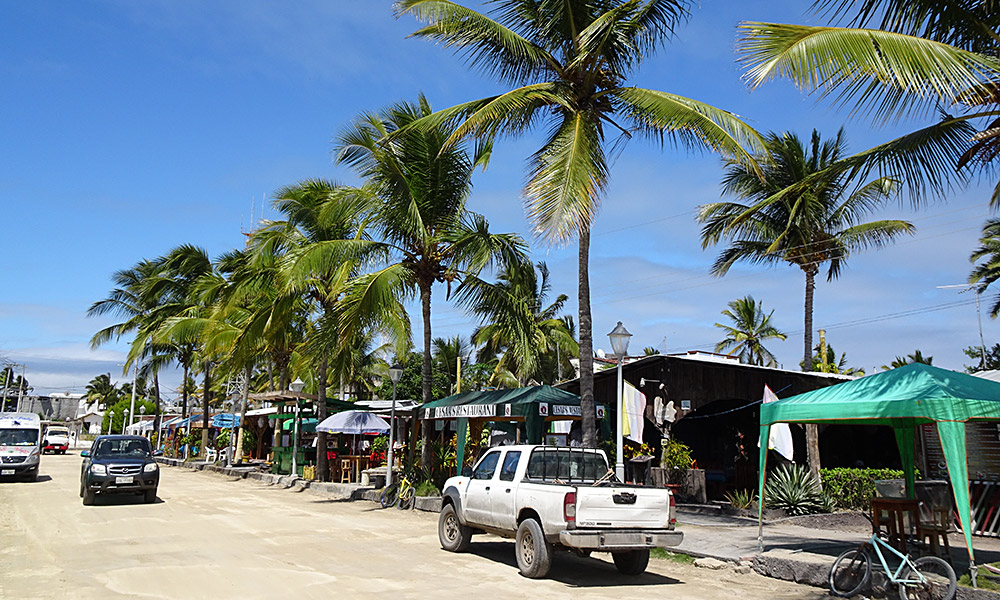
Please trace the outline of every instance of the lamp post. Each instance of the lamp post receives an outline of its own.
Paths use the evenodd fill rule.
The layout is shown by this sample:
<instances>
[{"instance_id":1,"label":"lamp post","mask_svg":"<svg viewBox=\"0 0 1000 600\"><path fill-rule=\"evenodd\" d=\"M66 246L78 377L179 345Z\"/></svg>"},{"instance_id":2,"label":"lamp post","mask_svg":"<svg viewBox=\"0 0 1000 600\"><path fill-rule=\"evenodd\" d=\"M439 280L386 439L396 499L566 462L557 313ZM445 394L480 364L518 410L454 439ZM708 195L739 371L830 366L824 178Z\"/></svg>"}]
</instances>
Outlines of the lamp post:
<instances>
[{"instance_id":1,"label":"lamp post","mask_svg":"<svg viewBox=\"0 0 1000 600\"><path fill-rule=\"evenodd\" d=\"M140 414L143 418L146 412L146 406L144 405L140 405ZM144 421L144 419L141 419L141 421ZM144 431L144 426L142 428Z\"/></svg>"},{"instance_id":2,"label":"lamp post","mask_svg":"<svg viewBox=\"0 0 1000 600\"><path fill-rule=\"evenodd\" d=\"M623 426L624 394L622 368L627 351L631 335L619 320L616 326L608 335L612 348L617 360L617 386L618 405L616 409L616 457L615 474L620 481L624 482L625 478L623 455Z\"/></svg>"},{"instance_id":3,"label":"lamp post","mask_svg":"<svg viewBox=\"0 0 1000 600\"><path fill-rule=\"evenodd\" d=\"M126 408L124 411L122 429L123 436L126 432L126 424L129 418L130 412L130 410Z\"/></svg>"},{"instance_id":4,"label":"lamp post","mask_svg":"<svg viewBox=\"0 0 1000 600\"><path fill-rule=\"evenodd\" d=\"M403 367L397 363L389 367L389 376L393 385L393 391L392 404L390 414L390 423L389 438L387 454L386 481L386 488L392 483L393 450L394 442L396 397L397 385L403 372Z\"/></svg>"},{"instance_id":5,"label":"lamp post","mask_svg":"<svg viewBox=\"0 0 1000 600\"><path fill-rule=\"evenodd\" d=\"M297 476L297 458L298 446L299 424L299 400L296 396L295 403L293 430L292 465L292 476ZM304 382L299 377L290 384L291 391L297 394L301 392L304 387Z\"/></svg>"},{"instance_id":6,"label":"lamp post","mask_svg":"<svg viewBox=\"0 0 1000 600\"><path fill-rule=\"evenodd\" d=\"M235 419L236 416L234 411L238 401L236 397L232 397L229 402L230 414L231 419L230 424L229 440L227 455L227 468L231 468L233 463L234 441L234 437L236 424Z\"/></svg>"},{"instance_id":7,"label":"lamp post","mask_svg":"<svg viewBox=\"0 0 1000 600\"><path fill-rule=\"evenodd\" d=\"M114 411L109 409L108 414L109 424L107 434L109 435L113 433L113 423Z\"/></svg>"}]
</instances>

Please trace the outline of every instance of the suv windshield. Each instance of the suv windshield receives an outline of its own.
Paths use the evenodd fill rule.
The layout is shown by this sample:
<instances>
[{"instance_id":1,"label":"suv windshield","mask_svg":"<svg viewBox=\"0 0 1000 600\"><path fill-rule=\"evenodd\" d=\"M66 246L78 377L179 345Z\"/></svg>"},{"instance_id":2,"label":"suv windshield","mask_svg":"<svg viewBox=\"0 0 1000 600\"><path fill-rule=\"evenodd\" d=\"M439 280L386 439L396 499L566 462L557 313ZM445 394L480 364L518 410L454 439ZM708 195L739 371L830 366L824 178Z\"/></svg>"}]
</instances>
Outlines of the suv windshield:
<instances>
[{"instance_id":1,"label":"suv windshield","mask_svg":"<svg viewBox=\"0 0 1000 600\"><path fill-rule=\"evenodd\" d=\"M105 458L110 457L133 458L143 458L149 455L150 449L148 440L141 438L135 438L131 439L109 439L99 440L92 456Z\"/></svg>"},{"instance_id":2,"label":"suv windshield","mask_svg":"<svg viewBox=\"0 0 1000 600\"><path fill-rule=\"evenodd\" d=\"M29 446L36 445L38 440L38 431L33 429L0 429L0 446Z\"/></svg>"}]
</instances>

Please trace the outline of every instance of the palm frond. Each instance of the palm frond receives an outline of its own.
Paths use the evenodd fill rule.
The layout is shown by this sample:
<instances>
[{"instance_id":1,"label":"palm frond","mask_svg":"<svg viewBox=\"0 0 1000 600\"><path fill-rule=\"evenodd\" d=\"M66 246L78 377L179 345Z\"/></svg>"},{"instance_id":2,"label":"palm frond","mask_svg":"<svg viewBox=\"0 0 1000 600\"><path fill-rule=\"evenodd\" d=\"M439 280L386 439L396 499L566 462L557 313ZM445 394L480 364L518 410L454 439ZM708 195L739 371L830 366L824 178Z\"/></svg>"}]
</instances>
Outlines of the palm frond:
<instances>
[{"instance_id":1,"label":"palm frond","mask_svg":"<svg viewBox=\"0 0 1000 600\"><path fill-rule=\"evenodd\" d=\"M991 80L1000 69L998 59L915 36L881 30L820 27L754 22L745 22L738 26L743 35L738 44L739 59L745 69L744 78L752 89L774 77L790 78L799 88L819 91L821 99L834 93L839 104L854 103L856 112L886 119L912 116L914 109L933 110L940 104L947 106L957 103L962 94Z\"/></svg>"}]
</instances>

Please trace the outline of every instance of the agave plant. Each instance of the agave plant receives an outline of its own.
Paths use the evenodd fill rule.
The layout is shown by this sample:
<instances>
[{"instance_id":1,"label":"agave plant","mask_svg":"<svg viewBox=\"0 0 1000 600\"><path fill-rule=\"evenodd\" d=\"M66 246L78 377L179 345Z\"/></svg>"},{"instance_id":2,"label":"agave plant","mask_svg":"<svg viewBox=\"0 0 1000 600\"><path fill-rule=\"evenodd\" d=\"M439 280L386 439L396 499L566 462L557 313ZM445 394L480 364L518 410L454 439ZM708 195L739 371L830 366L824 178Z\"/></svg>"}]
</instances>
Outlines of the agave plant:
<instances>
[{"instance_id":1,"label":"agave plant","mask_svg":"<svg viewBox=\"0 0 1000 600\"><path fill-rule=\"evenodd\" d=\"M742 490L735 490L724 494L725 499L730 502L731 506L738 509L748 509L752 508L756 502L756 494L746 488Z\"/></svg>"},{"instance_id":2,"label":"agave plant","mask_svg":"<svg viewBox=\"0 0 1000 600\"><path fill-rule=\"evenodd\" d=\"M783 509L790 515L801 515L817 513L824 509L823 494L818 481L805 466L792 464L777 469L765 485L765 503L768 508Z\"/></svg>"}]
</instances>

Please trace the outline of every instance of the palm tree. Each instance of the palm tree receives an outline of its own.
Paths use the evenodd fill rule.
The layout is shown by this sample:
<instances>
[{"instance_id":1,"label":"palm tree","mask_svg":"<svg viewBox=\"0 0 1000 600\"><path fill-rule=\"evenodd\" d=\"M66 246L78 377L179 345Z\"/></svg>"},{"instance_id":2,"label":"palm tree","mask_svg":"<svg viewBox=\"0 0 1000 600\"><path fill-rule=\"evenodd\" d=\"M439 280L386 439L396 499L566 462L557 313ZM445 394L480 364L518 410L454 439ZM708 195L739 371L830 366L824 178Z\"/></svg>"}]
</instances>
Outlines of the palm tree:
<instances>
[{"instance_id":1,"label":"palm tree","mask_svg":"<svg viewBox=\"0 0 1000 600\"><path fill-rule=\"evenodd\" d=\"M121 393L111 381L110 374L100 374L91 380L86 387L86 396L89 403L97 402L98 408L103 409L113 404L119 400Z\"/></svg>"},{"instance_id":2,"label":"palm tree","mask_svg":"<svg viewBox=\"0 0 1000 600\"><path fill-rule=\"evenodd\" d=\"M642 62L674 35L675 27L688 16L687 0L495 0L488 16L447 0L398 0L396 14L411 14L427 24L413 34L453 48L475 66L514 88L502 94L461 104L436 115L430 121L460 122L449 143L469 135L491 142L496 135L519 135L536 126L545 126L548 132L544 145L531 157L525 194L528 214L536 233L551 242L579 241L579 341L581 403L585 446L596 447L596 417L593 393L593 351L589 272L590 232L609 177L608 155L614 146L636 134L662 142L666 136L689 146L703 147L752 166L744 146L754 149L760 146L756 132L731 113L676 94L628 86L626 81Z\"/></svg>"},{"instance_id":3,"label":"palm tree","mask_svg":"<svg viewBox=\"0 0 1000 600\"><path fill-rule=\"evenodd\" d=\"M771 320L774 311L765 314L761 303L750 295L727 303L729 307L721 313L730 319L732 326L715 322L715 326L725 331L727 335L725 339L718 343L715 348L715 352L727 352L731 355L738 354L740 361L745 364L774 367L777 363L775 357L763 344L764 340L773 339L785 340L787 336L772 325Z\"/></svg>"},{"instance_id":4,"label":"palm tree","mask_svg":"<svg viewBox=\"0 0 1000 600\"><path fill-rule=\"evenodd\" d=\"M948 191L956 170L971 164L995 169L1000 151L1000 93L1000 62L996 59L1000 45L1000 13L994 1L948 3L939 0L817 0L814 6L837 21L849 20L849 27L808 26L753 22L742 23L739 50L749 86L754 89L773 77L786 77L808 92L818 91L821 97L833 96L842 106L853 105L855 112L870 113L879 123L920 114L942 114L940 121L857 156L852 167L879 168L885 172L901 174L914 199L919 201L928 188L939 196ZM1000 204L1000 182L990 199L993 206ZM965 114L954 116L941 112L955 107ZM975 123L983 123L977 134Z\"/></svg>"},{"instance_id":5,"label":"palm tree","mask_svg":"<svg viewBox=\"0 0 1000 600\"><path fill-rule=\"evenodd\" d=\"M848 366L846 353L841 353L838 360L836 352L832 345L827 344L826 349L826 360L822 360L822 351L821 344L817 344L814 350L811 370L817 372L823 372L855 376L865 376L865 369Z\"/></svg>"},{"instance_id":6,"label":"palm tree","mask_svg":"<svg viewBox=\"0 0 1000 600\"><path fill-rule=\"evenodd\" d=\"M896 356L890 365L887 366L883 365L882 369L893 369L905 366L911 364L921 364L932 365L933 360L933 356L924 356L920 350L916 348L915 352L904 357Z\"/></svg>"},{"instance_id":7,"label":"palm tree","mask_svg":"<svg viewBox=\"0 0 1000 600\"><path fill-rule=\"evenodd\" d=\"M890 199L897 188L897 180L881 177L861 183L848 171L838 167L845 152L845 140L841 129L834 140L822 141L815 130L807 147L793 134L768 133L765 153L758 156L759 167L755 170L729 160L723 181L723 193L748 202L722 202L701 206L697 220L704 224L701 232L703 248L729 239L730 244L712 265L712 273L722 277L738 261L768 264L785 263L801 268L805 278L803 369L811 368L812 345L814 279L824 264L828 264L827 281L836 278L852 252L872 247L882 247L904 234L911 234L916 230L910 222L899 220L861 221L865 214L874 211ZM818 433L814 425L807 428L810 468L819 473ZM778 194L794 188L794 193Z\"/></svg>"},{"instance_id":8,"label":"palm tree","mask_svg":"<svg viewBox=\"0 0 1000 600\"><path fill-rule=\"evenodd\" d=\"M449 381L454 382L451 389L454 393L458 386L458 360L467 365L474 349L459 334L449 339L437 338L432 339L433 368L447 374Z\"/></svg>"},{"instance_id":9,"label":"palm tree","mask_svg":"<svg viewBox=\"0 0 1000 600\"><path fill-rule=\"evenodd\" d=\"M492 234L485 218L466 209L473 170L488 158L490 148L480 145L471 156L461 143L445 144L455 131L445 125L432 128L407 127L433 113L429 104L422 95L416 103L401 103L387 108L380 114L365 114L338 137L337 160L353 167L367 180L367 187L355 191L377 197L371 219L371 228L380 235L378 240L357 240L338 247L356 247L358 257L380 257L384 266L355 280L346 296L344 318L359 328L384 318L386 308L418 291L423 321L423 343L422 388L423 402L431 402L432 357L431 298L433 284L440 282L451 284L492 265L514 264L524 260L527 246L516 234ZM422 460L425 466L430 459L429 438L425 430Z\"/></svg>"},{"instance_id":10,"label":"palm tree","mask_svg":"<svg viewBox=\"0 0 1000 600\"><path fill-rule=\"evenodd\" d=\"M556 354L557 349L569 356L579 352L579 348L566 324L558 315L568 298L565 294L558 295L552 303L545 306L551 289L548 267L543 261L533 265L528 263L506 269L499 275L497 283L489 283L475 277L467 278L457 293L458 300L480 318L482 325L475 330L472 337L474 343L481 346L479 361L484 362L500 356L494 369L494 378L504 371L512 372L522 386L532 379L553 384L556 373L544 373L545 357Z\"/></svg>"},{"instance_id":11,"label":"palm tree","mask_svg":"<svg viewBox=\"0 0 1000 600\"><path fill-rule=\"evenodd\" d=\"M991 218L984 224L982 234L979 241L979 247L970 255L970 261L975 264L969 278L969 282L978 286L976 292L980 294L984 293L988 287L1000 279L1000 218ZM990 313L994 319L1000 313L1000 293L995 298Z\"/></svg>"}]
</instances>

